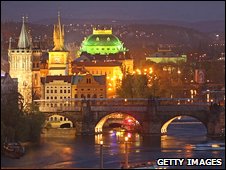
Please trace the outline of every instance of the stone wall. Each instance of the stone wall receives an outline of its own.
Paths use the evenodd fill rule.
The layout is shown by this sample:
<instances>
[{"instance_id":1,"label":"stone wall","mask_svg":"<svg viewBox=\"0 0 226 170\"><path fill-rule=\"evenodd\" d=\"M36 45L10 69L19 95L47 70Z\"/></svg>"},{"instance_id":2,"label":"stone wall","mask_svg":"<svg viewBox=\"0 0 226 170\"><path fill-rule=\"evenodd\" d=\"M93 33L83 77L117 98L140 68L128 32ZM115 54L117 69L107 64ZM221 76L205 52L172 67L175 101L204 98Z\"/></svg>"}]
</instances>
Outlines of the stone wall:
<instances>
[{"instance_id":1,"label":"stone wall","mask_svg":"<svg viewBox=\"0 0 226 170\"><path fill-rule=\"evenodd\" d=\"M76 133L76 129L74 128L59 128L55 129L51 128L48 129L46 128L42 130L41 136L44 137L75 137Z\"/></svg>"}]
</instances>

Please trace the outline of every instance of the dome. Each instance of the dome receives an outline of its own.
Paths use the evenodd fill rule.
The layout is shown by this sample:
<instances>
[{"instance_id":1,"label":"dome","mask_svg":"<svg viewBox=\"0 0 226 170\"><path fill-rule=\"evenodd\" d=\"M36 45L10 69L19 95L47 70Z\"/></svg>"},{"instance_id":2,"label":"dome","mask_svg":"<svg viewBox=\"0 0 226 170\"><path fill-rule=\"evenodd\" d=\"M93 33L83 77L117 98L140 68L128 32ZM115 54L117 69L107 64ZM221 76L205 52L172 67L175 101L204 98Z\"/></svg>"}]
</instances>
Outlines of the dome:
<instances>
[{"instance_id":1,"label":"dome","mask_svg":"<svg viewBox=\"0 0 226 170\"><path fill-rule=\"evenodd\" d=\"M110 54L115 54L117 53L126 51L127 50L123 47L123 43L114 35L113 35L111 30L93 30L93 34L84 39L81 46L81 52L86 52L90 54L99 54L103 55Z\"/></svg>"}]
</instances>

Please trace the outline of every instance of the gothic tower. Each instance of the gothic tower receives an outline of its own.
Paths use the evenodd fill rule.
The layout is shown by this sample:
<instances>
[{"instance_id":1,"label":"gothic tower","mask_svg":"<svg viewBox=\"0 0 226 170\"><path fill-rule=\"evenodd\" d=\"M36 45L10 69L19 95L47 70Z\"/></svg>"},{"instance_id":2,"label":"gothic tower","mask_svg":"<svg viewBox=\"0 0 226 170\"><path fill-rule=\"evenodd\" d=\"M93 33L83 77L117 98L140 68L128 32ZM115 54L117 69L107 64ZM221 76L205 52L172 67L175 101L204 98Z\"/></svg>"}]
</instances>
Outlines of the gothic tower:
<instances>
[{"instance_id":1,"label":"gothic tower","mask_svg":"<svg viewBox=\"0 0 226 170\"><path fill-rule=\"evenodd\" d=\"M54 26L53 36L54 46L53 50L49 52L49 58L48 65L49 75L66 75L70 74L69 71L68 56L69 52L65 50L64 43L64 26L61 26L60 18L60 14L58 11L58 23L55 25Z\"/></svg>"},{"instance_id":2,"label":"gothic tower","mask_svg":"<svg viewBox=\"0 0 226 170\"><path fill-rule=\"evenodd\" d=\"M23 16L23 19L21 31L19 38L18 44L18 48L12 49L11 44L11 37L10 39L8 53L9 59L10 69L9 73L12 78L18 78L18 90L21 95L23 95L25 104L30 103L31 103L32 99L32 47L31 38L27 31L27 29L25 23L25 19Z\"/></svg>"}]
</instances>

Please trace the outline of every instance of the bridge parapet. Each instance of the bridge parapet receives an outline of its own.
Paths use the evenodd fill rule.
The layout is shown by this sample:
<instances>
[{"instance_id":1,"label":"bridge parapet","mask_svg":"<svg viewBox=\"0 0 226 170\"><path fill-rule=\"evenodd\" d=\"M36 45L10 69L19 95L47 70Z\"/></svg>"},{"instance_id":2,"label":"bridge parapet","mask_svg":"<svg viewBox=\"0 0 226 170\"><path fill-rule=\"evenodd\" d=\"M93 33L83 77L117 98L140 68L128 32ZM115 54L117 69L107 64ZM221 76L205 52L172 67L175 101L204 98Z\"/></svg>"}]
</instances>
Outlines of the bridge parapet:
<instances>
[{"instance_id":1,"label":"bridge parapet","mask_svg":"<svg viewBox=\"0 0 226 170\"><path fill-rule=\"evenodd\" d=\"M93 112L99 111L114 112L119 111L120 113L120 111L124 112L122 111L129 112L145 112L147 111L147 107L145 106L131 106L127 105L129 106L91 106L91 111L95 111Z\"/></svg>"},{"instance_id":2,"label":"bridge parapet","mask_svg":"<svg viewBox=\"0 0 226 170\"><path fill-rule=\"evenodd\" d=\"M197 110L203 111L203 110L207 111L211 110L209 108L209 106L205 105L181 105L171 106L173 105L169 106L170 105L166 106L159 106L157 107L157 111L177 111L175 112L181 111L179 112L186 111L199 111Z\"/></svg>"},{"instance_id":3,"label":"bridge parapet","mask_svg":"<svg viewBox=\"0 0 226 170\"><path fill-rule=\"evenodd\" d=\"M180 99L174 98L155 98L151 99L143 98L111 98L113 99L105 98L100 98L96 99L92 98L88 99L84 99L72 98L73 99L53 100L35 100L34 102L39 105L40 111L43 112L48 112L69 111L81 111L81 107L85 104L89 104L94 110L99 110L102 106L102 110L103 109L113 110L107 107L112 107L117 110L122 109L128 109L128 107L131 107L131 109L136 107L142 111L146 111L145 107L152 106L156 106L159 110L163 106L172 106L180 108L185 105L190 107L193 106L202 107L206 107L211 104L209 103L200 103L200 101L193 99L184 99L178 98ZM173 108L168 108L171 109Z\"/></svg>"},{"instance_id":4,"label":"bridge parapet","mask_svg":"<svg viewBox=\"0 0 226 170\"><path fill-rule=\"evenodd\" d=\"M71 106L67 106L61 107L57 106L55 107L51 106L53 107L49 106L40 106L39 108L40 112L57 112L72 111L81 111L81 107Z\"/></svg>"}]
</instances>

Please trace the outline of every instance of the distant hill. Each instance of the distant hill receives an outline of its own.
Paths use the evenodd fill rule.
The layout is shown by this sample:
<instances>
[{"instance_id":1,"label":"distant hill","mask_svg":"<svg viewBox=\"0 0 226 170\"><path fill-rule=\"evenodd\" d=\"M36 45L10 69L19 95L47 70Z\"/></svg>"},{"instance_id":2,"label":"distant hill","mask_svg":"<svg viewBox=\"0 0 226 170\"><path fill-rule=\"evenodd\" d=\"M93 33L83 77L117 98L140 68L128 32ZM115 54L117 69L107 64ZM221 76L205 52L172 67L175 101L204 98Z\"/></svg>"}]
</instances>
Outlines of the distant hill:
<instances>
[{"instance_id":1,"label":"distant hill","mask_svg":"<svg viewBox=\"0 0 226 170\"><path fill-rule=\"evenodd\" d=\"M104 19L83 19L73 18L75 19L62 18L62 22L66 24L71 24L69 23L76 24L117 24L143 24L161 24L170 25L181 26L194 29L201 32L224 32L225 30L225 21L223 20L204 21L192 22L177 21L171 20L124 20ZM52 24L56 23L57 18L50 18L48 19L44 19L33 22L33 23L40 24Z\"/></svg>"}]
</instances>

